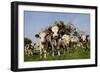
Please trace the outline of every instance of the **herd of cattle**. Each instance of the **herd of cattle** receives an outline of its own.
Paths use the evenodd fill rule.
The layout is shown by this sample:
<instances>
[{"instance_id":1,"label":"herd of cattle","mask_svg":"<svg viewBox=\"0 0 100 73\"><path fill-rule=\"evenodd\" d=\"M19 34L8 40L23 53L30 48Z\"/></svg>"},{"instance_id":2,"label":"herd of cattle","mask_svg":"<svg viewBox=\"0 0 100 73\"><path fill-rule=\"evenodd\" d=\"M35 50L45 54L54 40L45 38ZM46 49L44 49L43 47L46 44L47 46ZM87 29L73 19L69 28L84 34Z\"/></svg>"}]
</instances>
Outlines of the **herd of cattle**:
<instances>
[{"instance_id":1,"label":"herd of cattle","mask_svg":"<svg viewBox=\"0 0 100 73\"><path fill-rule=\"evenodd\" d=\"M35 53L39 54L40 58L47 58L48 56L49 55L54 56L56 55L61 56L61 54L65 54L70 52L68 51L71 51L75 49L75 50L83 48L84 50L85 48L85 50L90 48L90 36L86 34L80 33L79 34L78 30L74 27L75 26L70 23L66 25L64 23L60 21L56 23L43 31L39 32L40 33L35 34L35 36L38 40L38 42L34 43L30 43L25 45L24 47L25 55L30 56L34 55Z\"/></svg>"}]
</instances>

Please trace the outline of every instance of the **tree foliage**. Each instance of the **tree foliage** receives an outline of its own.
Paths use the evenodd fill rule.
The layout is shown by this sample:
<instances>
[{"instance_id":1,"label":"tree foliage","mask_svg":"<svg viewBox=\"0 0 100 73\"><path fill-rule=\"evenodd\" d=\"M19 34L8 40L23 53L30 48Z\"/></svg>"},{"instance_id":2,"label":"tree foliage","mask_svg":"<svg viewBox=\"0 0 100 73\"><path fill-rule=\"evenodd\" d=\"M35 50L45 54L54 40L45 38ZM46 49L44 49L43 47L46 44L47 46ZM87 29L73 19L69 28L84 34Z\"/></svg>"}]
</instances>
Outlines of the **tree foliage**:
<instances>
[{"instance_id":1,"label":"tree foliage","mask_svg":"<svg viewBox=\"0 0 100 73\"><path fill-rule=\"evenodd\" d=\"M78 31L77 31L75 26L73 26L75 25L70 22L66 24L65 24L63 20L58 20L60 21L55 21L53 25L49 26L45 31L50 31L53 26L58 26L59 28L59 32L58 33L62 35L65 34L71 35L72 34L76 36L80 36L79 35Z\"/></svg>"},{"instance_id":2,"label":"tree foliage","mask_svg":"<svg viewBox=\"0 0 100 73\"><path fill-rule=\"evenodd\" d=\"M29 44L33 43L32 42L29 38L24 38L24 45Z\"/></svg>"}]
</instances>

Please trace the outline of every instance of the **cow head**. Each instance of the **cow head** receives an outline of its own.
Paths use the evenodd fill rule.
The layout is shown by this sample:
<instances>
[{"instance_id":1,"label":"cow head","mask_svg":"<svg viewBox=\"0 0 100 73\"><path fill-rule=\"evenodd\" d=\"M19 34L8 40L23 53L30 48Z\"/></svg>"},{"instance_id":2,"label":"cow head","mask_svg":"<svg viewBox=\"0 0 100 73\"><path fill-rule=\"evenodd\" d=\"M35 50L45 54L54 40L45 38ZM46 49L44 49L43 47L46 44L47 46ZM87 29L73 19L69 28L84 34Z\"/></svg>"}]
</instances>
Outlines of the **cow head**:
<instances>
[{"instance_id":1,"label":"cow head","mask_svg":"<svg viewBox=\"0 0 100 73\"><path fill-rule=\"evenodd\" d=\"M41 32L35 35L35 36L40 39L40 42L44 42L45 41L46 33L47 32Z\"/></svg>"},{"instance_id":2,"label":"cow head","mask_svg":"<svg viewBox=\"0 0 100 73\"><path fill-rule=\"evenodd\" d=\"M58 26L53 26L51 29L53 33L53 37L58 36L58 30L59 30Z\"/></svg>"}]
</instances>

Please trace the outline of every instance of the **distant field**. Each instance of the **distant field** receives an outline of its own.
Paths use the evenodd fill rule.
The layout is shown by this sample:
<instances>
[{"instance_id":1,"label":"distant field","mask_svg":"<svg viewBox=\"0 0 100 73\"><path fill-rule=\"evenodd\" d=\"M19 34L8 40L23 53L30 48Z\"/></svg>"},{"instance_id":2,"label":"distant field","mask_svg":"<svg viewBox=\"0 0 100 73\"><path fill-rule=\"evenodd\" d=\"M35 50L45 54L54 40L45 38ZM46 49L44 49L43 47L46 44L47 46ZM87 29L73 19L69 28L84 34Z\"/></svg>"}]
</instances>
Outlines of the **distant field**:
<instances>
[{"instance_id":1,"label":"distant field","mask_svg":"<svg viewBox=\"0 0 100 73\"><path fill-rule=\"evenodd\" d=\"M61 56L54 55L56 56L52 57L50 53L46 59L43 59L45 58L40 59L38 54L33 54L33 56L28 56L24 55L24 60L25 62L34 61L46 61L50 60L48 61L53 60L65 60L78 59L89 59L90 57L90 50L88 50L84 51L84 50L80 48L76 50L74 50L74 52L67 53L67 51L65 55L63 54L61 54Z\"/></svg>"}]
</instances>

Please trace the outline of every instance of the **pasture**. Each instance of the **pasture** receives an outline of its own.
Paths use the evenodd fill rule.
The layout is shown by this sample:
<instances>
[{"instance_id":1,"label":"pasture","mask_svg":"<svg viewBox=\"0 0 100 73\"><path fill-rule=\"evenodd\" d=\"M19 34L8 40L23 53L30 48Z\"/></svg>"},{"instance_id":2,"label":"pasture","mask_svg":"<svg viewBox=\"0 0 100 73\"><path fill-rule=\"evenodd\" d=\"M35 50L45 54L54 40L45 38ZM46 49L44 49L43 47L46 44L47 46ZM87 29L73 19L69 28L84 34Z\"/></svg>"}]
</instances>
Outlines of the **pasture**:
<instances>
[{"instance_id":1,"label":"pasture","mask_svg":"<svg viewBox=\"0 0 100 73\"><path fill-rule=\"evenodd\" d=\"M40 54L33 54L33 56L28 56L24 54L24 60L25 62L38 61L46 61L59 60L70 60L83 59L89 59L90 57L90 50L85 48L78 48L76 49L72 50L74 51L67 52L67 50L65 54L61 54L61 56L56 55L53 57L50 53L46 59L42 58L40 60L39 55ZM85 49L86 49L86 50L85 51Z\"/></svg>"}]
</instances>

